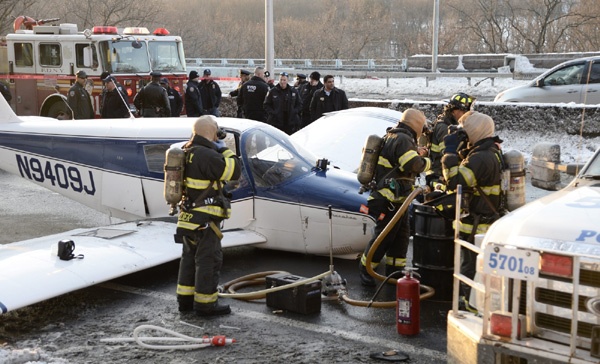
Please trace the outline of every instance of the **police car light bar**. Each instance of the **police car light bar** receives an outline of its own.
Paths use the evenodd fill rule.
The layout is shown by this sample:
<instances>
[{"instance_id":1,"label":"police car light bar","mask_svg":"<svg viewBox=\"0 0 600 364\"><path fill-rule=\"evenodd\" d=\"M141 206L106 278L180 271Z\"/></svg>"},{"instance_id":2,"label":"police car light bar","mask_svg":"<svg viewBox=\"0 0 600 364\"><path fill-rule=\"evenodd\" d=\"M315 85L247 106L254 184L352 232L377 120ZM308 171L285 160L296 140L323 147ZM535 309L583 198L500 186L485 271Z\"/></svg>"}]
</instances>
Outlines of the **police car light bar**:
<instances>
[{"instance_id":1,"label":"police car light bar","mask_svg":"<svg viewBox=\"0 0 600 364\"><path fill-rule=\"evenodd\" d=\"M117 27L111 26L94 26L92 30L93 34L118 34L118 32Z\"/></svg>"},{"instance_id":2,"label":"police car light bar","mask_svg":"<svg viewBox=\"0 0 600 364\"><path fill-rule=\"evenodd\" d=\"M148 35L150 34L149 30L145 27L127 27L123 30L123 34L126 35Z\"/></svg>"}]
</instances>

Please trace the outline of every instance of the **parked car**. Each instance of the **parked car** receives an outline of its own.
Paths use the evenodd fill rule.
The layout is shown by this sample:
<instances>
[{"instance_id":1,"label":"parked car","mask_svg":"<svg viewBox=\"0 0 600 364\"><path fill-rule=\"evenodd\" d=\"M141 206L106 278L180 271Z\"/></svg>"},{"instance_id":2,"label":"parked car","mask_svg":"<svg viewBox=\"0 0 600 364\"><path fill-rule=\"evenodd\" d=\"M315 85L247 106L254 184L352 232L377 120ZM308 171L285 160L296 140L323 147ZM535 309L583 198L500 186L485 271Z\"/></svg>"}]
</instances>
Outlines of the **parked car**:
<instances>
[{"instance_id":1,"label":"parked car","mask_svg":"<svg viewBox=\"0 0 600 364\"><path fill-rule=\"evenodd\" d=\"M495 99L495 102L530 102L553 103L565 103L600 104L600 57L589 57L571 60L560 64L539 76L526 85L519 86L508 89L498 94Z\"/></svg>"}]
</instances>

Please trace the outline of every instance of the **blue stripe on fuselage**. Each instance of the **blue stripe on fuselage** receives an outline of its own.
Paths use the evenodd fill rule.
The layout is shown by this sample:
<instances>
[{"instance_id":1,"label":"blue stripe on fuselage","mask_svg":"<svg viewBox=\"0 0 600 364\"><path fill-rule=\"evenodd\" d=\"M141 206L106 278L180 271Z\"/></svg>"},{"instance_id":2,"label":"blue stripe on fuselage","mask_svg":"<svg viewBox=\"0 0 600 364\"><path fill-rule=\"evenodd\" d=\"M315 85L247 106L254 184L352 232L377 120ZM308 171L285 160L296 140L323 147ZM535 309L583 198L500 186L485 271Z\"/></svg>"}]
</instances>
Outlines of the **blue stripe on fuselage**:
<instances>
[{"instance_id":1,"label":"blue stripe on fuselage","mask_svg":"<svg viewBox=\"0 0 600 364\"><path fill-rule=\"evenodd\" d=\"M143 146L156 145L164 145L168 146L183 140L147 139L117 138L104 137L104 138L80 136L70 136L51 134L34 134L7 132L0 132L0 146L4 146L14 150L78 164L99 169L103 169L125 174L157 179L163 179L163 173L149 171ZM164 163L164 150L162 150L162 160L157 163L161 170Z\"/></svg>"}]
</instances>

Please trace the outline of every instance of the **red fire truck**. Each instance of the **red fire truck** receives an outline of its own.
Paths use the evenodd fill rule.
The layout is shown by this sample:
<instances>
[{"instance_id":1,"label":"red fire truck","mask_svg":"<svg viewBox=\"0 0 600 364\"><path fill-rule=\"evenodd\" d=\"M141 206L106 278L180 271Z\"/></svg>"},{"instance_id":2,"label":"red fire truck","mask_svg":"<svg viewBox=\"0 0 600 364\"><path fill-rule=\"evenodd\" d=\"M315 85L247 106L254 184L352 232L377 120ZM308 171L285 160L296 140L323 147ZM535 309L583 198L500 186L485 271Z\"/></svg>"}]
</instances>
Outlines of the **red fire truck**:
<instances>
[{"instance_id":1,"label":"red fire truck","mask_svg":"<svg viewBox=\"0 0 600 364\"><path fill-rule=\"evenodd\" d=\"M172 87L181 93L187 78L183 45L181 37L169 35L167 29L159 28L150 33L147 28L137 27L118 28L113 26L98 26L82 31L74 24L46 25L45 23L55 22L59 19L37 20L27 17L17 17L14 25L15 31L5 37L5 43L0 45L0 81L8 82L13 97L12 105L18 115L37 115L58 118L71 118L66 96L75 79L75 74L82 69L89 75L87 88L91 95L96 117L100 115L102 84L100 76L104 71L109 72L126 90L130 107L133 108L133 99L138 91L150 80L149 72L159 71L169 80Z\"/></svg>"}]
</instances>

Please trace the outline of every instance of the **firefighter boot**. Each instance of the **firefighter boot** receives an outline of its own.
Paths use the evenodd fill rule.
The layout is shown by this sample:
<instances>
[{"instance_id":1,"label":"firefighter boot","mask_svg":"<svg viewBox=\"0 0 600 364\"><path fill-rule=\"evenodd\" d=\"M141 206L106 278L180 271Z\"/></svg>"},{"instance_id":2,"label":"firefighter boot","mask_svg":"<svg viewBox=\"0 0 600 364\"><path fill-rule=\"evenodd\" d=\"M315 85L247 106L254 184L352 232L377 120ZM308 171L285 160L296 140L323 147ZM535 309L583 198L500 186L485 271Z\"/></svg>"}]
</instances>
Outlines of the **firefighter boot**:
<instances>
[{"instance_id":1,"label":"firefighter boot","mask_svg":"<svg viewBox=\"0 0 600 364\"><path fill-rule=\"evenodd\" d=\"M197 316L214 316L225 315L231 313L230 305L222 305L217 302L205 304L200 304L196 303L194 309Z\"/></svg>"},{"instance_id":2,"label":"firefighter boot","mask_svg":"<svg viewBox=\"0 0 600 364\"><path fill-rule=\"evenodd\" d=\"M405 267L403 266L395 266L385 264L385 273L386 277L389 277L392 273L399 272L401 273L397 273L391 278L399 278L403 276L403 274L402 274Z\"/></svg>"},{"instance_id":3,"label":"firefighter boot","mask_svg":"<svg viewBox=\"0 0 600 364\"><path fill-rule=\"evenodd\" d=\"M186 312L193 311L194 307L194 305L193 307L194 301L193 296L184 296L178 295L177 298L179 308L179 312Z\"/></svg>"},{"instance_id":4,"label":"firefighter boot","mask_svg":"<svg viewBox=\"0 0 600 364\"><path fill-rule=\"evenodd\" d=\"M363 286L372 287L376 286L376 283L373 277L369 275L367 271L365 266L359 261L359 267L360 279L361 283Z\"/></svg>"}]
</instances>

